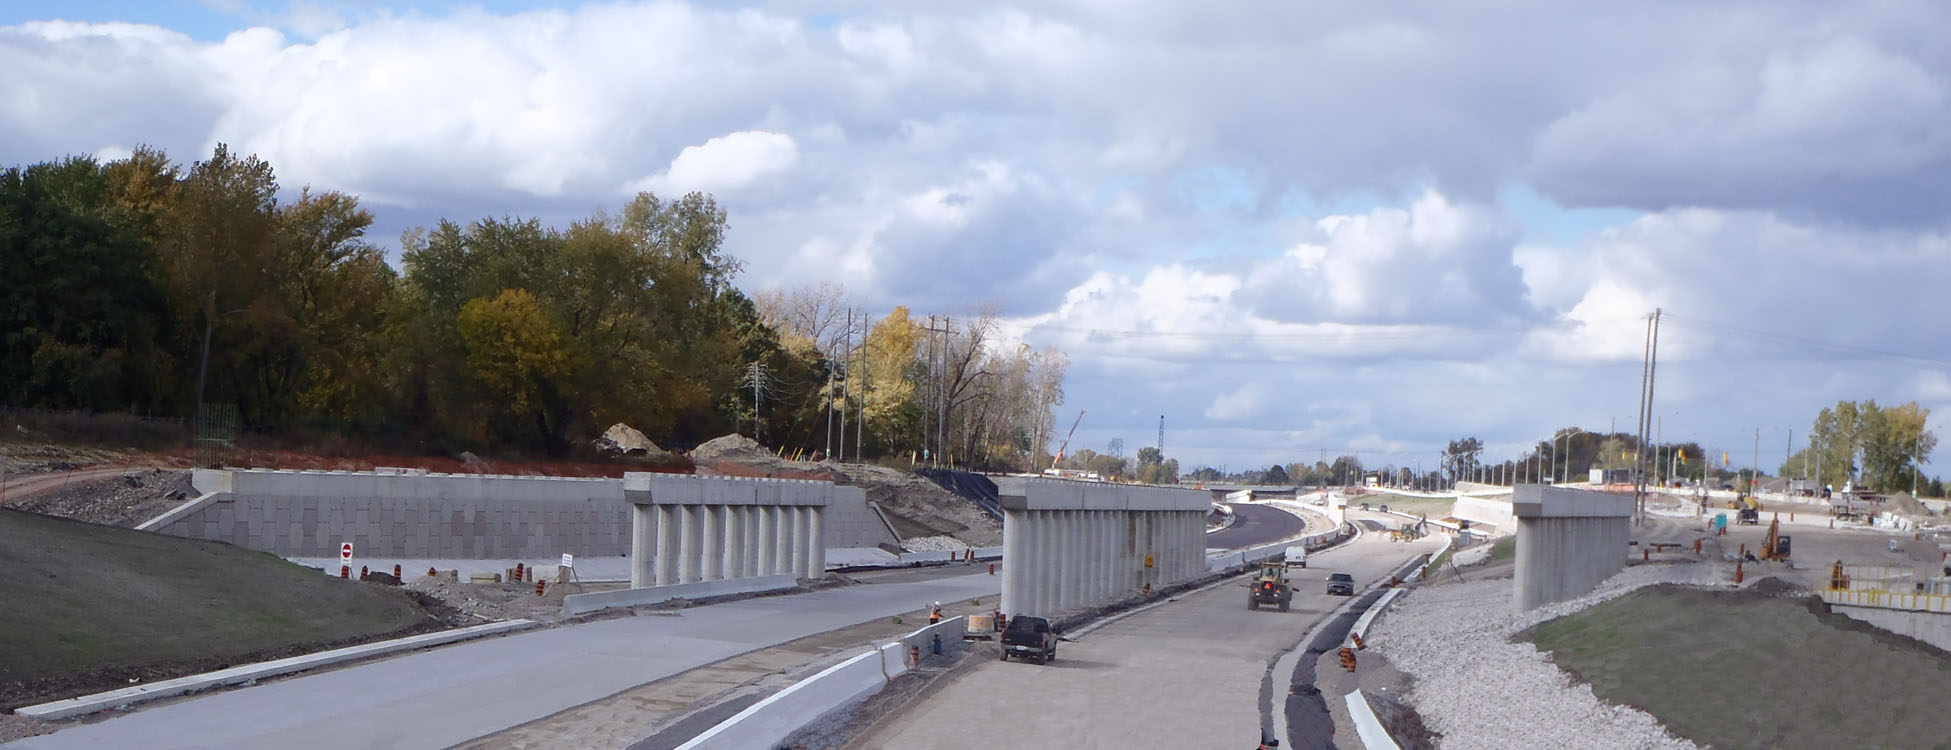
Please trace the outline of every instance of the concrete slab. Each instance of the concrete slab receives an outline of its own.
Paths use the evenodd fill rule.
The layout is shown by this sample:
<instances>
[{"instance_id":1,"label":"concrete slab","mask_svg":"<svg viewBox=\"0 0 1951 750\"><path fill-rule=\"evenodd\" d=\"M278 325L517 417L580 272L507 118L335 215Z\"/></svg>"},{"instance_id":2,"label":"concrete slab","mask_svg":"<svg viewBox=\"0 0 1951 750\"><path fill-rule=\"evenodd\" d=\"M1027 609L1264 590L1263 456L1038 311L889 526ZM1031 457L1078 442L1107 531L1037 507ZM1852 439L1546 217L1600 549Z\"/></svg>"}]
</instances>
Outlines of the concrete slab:
<instances>
[{"instance_id":1,"label":"concrete slab","mask_svg":"<svg viewBox=\"0 0 1951 750\"><path fill-rule=\"evenodd\" d=\"M168 750L176 748L445 748L757 648L913 610L934 601L986 599L997 594L999 578L978 574L937 580L851 586L797 595L755 598L662 615L619 618L515 634L488 642L466 643L206 696L16 741L7 750L122 747Z\"/></svg>"},{"instance_id":2,"label":"concrete slab","mask_svg":"<svg viewBox=\"0 0 1951 750\"><path fill-rule=\"evenodd\" d=\"M540 623L524 619L498 622L362 645L237 667L111 691L19 708L16 713L44 720L58 720L124 706L282 675L355 660L522 630L535 627Z\"/></svg>"}]
</instances>

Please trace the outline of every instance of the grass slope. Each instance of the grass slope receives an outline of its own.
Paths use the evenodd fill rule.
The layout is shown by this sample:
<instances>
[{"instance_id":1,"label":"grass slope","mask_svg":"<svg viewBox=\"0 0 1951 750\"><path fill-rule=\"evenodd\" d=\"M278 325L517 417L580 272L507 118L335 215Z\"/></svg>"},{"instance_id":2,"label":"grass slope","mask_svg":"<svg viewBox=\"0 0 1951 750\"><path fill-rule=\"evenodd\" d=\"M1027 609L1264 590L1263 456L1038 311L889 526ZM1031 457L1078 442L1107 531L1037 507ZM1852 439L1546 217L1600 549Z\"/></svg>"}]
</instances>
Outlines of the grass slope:
<instances>
[{"instance_id":1,"label":"grass slope","mask_svg":"<svg viewBox=\"0 0 1951 750\"><path fill-rule=\"evenodd\" d=\"M1951 748L1951 713L1942 708L1951 691L1951 657L1927 645L1828 612L1820 602L1804 597L1780 598L1749 591L1712 591L1673 586L1654 586L1536 626L1525 635L1603 700L1644 708L1679 736L1717 748Z\"/></svg>"},{"instance_id":2,"label":"grass slope","mask_svg":"<svg viewBox=\"0 0 1951 750\"><path fill-rule=\"evenodd\" d=\"M13 706L102 685L106 672L126 673L123 683L227 666L242 657L273 652L303 653L324 646L427 626L430 616L401 590L328 577L270 555L220 543L191 540L0 509L0 652L0 705Z\"/></svg>"}]
</instances>

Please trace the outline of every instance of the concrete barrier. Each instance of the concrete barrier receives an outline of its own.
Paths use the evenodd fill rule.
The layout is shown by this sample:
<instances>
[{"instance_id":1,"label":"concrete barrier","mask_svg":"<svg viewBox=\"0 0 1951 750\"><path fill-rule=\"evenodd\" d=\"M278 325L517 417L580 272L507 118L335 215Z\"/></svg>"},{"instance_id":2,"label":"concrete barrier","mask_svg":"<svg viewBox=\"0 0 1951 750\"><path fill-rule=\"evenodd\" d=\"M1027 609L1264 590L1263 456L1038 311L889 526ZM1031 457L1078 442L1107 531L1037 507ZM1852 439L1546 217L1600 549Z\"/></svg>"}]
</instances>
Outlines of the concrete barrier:
<instances>
[{"instance_id":1,"label":"concrete barrier","mask_svg":"<svg viewBox=\"0 0 1951 750\"><path fill-rule=\"evenodd\" d=\"M1399 747L1383 727L1360 691L1355 691L1346 696L1348 710L1362 744L1368 750L1399 750Z\"/></svg>"},{"instance_id":2,"label":"concrete barrier","mask_svg":"<svg viewBox=\"0 0 1951 750\"><path fill-rule=\"evenodd\" d=\"M524 619L498 622L349 647L237 667L16 709L19 714L45 720L57 720L106 710L121 706L187 694L379 655L422 648L535 627L539 623Z\"/></svg>"},{"instance_id":3,"label":"concrete barrier","mask_svg":"<svg viewBox=\"0 0 1951 750\"><path fill-rule=\"evenodd\" d=\"M964 617L955 617L913 632L892 643L882 645L841 662L764 699L680 745L678 750L746 750L775 747L793 732L826 714L880 691L888 681L910 670L907 657L910 648L921 648L927 654L934 636L939 634L944 642L960 644L968 623Z\"/></svg>"},{"instance_id":4,"label":"concrete barrier","mask_svg":"<svg viewBox=\"0 0 1951 750\"><path fill-rule=\"evenodd\" d=\"M748 577L570 595L565 597L562 611L565 616L574 616L609 608L655 604L677 599L698 599L710 597L791 589L797 585L795 577L789 574L780 575Z\"/></svg>"}]
</instances>

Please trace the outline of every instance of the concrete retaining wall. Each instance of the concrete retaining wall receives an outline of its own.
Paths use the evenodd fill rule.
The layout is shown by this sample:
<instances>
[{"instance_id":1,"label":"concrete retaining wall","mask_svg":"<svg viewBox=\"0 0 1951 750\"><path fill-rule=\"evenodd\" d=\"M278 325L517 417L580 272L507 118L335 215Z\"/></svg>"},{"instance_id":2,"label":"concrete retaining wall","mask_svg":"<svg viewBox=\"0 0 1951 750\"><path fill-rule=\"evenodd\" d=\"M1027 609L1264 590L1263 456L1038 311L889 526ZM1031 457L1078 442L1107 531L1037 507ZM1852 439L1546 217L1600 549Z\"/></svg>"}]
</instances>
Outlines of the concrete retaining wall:
<instances>
[{"instance_id":1,"label":"concrete retaining wall","mask_svg":"<svg viewBox=\"0 0 1951 750\"><path fill-rule=\"evenodd\" d=\"M1514 522L1513 507L1510 495L1487 497L1464 495L1459 497L1452 511L1453 516L1477 523L1489 524L1505 530L1512 528Z\"/></svg>"},{"instance_id":2,"label":"concrete retaining wall","mask_svg":"<svg viewBox=\"0 0 1951 750\"><path fill-rule=\"evenodd\" d=\"M939 634L944 642L959 644L966 629L966 619L958 616L913 632L896 642L874 648L820 672L766 698L679 746L679 750L748 750L775 747L791 733L826 714L877 692L891 679L909 671L907 654L912 646L928 653L933 637Z\"/></svg>"},{"instance_id":3,"label":"concrete retaining wall","mask_svg":"<svg viewBox=\"0 0 1951 750\"><path fill-rule=\"evenodd\" d=\"M290 558L336 558L342 542L352 541L360 558L550 560L565 552L585 557L628 555L631 527L621 479L418 473L383 469L373 472L238 470L196 470L192 483L204 496L138 526L143 530L183 537L221 541ZM827 547L869 547L898 541L857 492L837 493L822 515Z\"/></svg>"},{"instance_id":4,"label":"concrete retaining wall","mask_svg":"<svg viewBox=\"0 0 1951 750\"><path fill-rule=\"evenodd\" d=\"M655 604L677 599L698 599L710 597L791 589L797 585L793 575L774 575L705 581L603 592L570 595L565 597L562 611L565 616L573 616L609 608Z\"/></svg>"},{"instance_id":5,"label":"concrete retaining wall","mask_svg":"<svg viewBox=\"0 0 1951 750\"><path fill-rule=\"evenodd\" d=\"M417 559L529 559L553 557L565 552L583 556L619 555L629 551L628 507L621 502L621 482L616 479L431 474L391 475L364 472L225 470L194 472L194 486L214 497L173 518L166 517L152 530L169 535L222 541L287 557L335 557L342 542L353 542L360 556Z\"/></svg>"},{"instance_id":6,"label":"concrete retaining wall","mask_svg":"<svg viewBox=\"0 0 1951 750\"><path fill-rule=\"evenodd\" d=\"M1833 606L1831 610L1891 632L1915 638L1951 652L1951 615L1938 611L1906 611L1873 607ZM1829 592L1824 592L1823 599L1829 600ZM1941 600L1947 597L1932 597Z\"/></svg>"}]
</instances>

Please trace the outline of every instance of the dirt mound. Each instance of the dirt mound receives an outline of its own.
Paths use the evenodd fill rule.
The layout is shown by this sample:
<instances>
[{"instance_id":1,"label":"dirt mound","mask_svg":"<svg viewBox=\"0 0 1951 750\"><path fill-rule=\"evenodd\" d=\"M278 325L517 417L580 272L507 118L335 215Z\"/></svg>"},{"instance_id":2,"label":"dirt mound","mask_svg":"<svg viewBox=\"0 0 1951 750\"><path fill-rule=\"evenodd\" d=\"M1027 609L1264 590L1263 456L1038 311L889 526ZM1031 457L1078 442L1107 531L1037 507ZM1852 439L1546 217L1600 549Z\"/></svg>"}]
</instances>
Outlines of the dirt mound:
<instances>
[{"instance_id":1,"label":"dirt mound","mask_svg":"<svg viewBox=\"0 0 1951 750\"><path fill-rule=\"evenodd\" d=\"M715 438L700 445L691 453L695 461L710 461L722 459L736 460L745 459L772 459L776 456L769 450L750 438L735 433Z\"/></svg>"},{"instance_id":2,"label":"dirt mound","mask_svg":"<svg viewBox=\"0 0 1951 750\"><path fill-rule=\"evenodd\" d=\"M190 472L159 469L137 470L116 478L77 482L60 489L35 496L11 505L15 509L109 526L133 527L154 517L181 503L194 498L197 494L190 482Z\"/></svg>"},{"instance_id":3,"label":"dirt mound","mask_svg":"<svg viewBox=\"0 0 1951 750\"><path fill-rule=\"evenodd\" d=\"M1756 594L1772 597L1801 597L1808 596L1811 592L1807 587L1799 583L1785 580L1775 576L1768 576L1757 581L1748 589Z\"/></svg>"},{"instance_id":4,"label":"dirt mound","mask_svg":"<svg viewBox=\"0 0 1951 750\"><path fill-rule=\"evenodd\" d=\"M268 555L225 544L158 535L0 509L0 567L10 574L0 578L0 657L0 707L21 705L446 627L439 617L397 589L331 578Z\"/></svg>"},{"instance_id":5,"label":"dirt mound","mask_svg":"<svg viewBox=\"0 0 1951 750\"><path fill-rule=\"evenodd\" d=\"M1707 746L1798 748L1871 747L1940 747L1951 734L1951 715L1941 709L1942 696L1951 693L1951 656L1926 644L1832 613L1819 600L1746 590L1708 590L1672 585L1651 586L1574 614L1544 622L1521 634L1604 701L1641 707L1678 735ZM1744 646L1736 649L1702 633L1738 634Z\"/></svg>"},{"instance_id":6,"label":"dirt mound","mask_svg":"<svg viewBox=\"0 0 1951 750\"><path fill-rule=\"evenodd\" d=\"M1900 491L1882 503L1882 509L1888 512L1917 517L1930 517L1936 515L1908 493Z\"/></svg>"}]
</instances>

